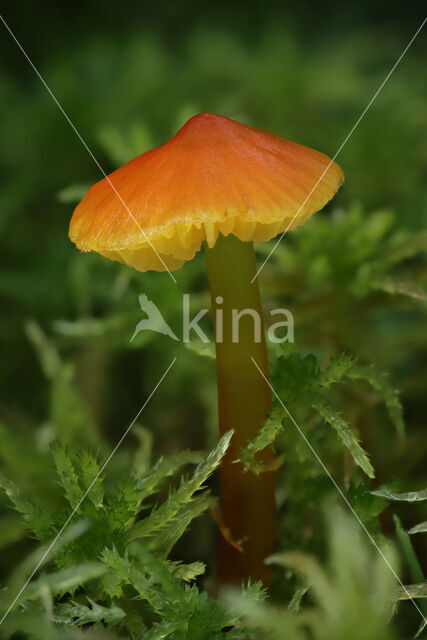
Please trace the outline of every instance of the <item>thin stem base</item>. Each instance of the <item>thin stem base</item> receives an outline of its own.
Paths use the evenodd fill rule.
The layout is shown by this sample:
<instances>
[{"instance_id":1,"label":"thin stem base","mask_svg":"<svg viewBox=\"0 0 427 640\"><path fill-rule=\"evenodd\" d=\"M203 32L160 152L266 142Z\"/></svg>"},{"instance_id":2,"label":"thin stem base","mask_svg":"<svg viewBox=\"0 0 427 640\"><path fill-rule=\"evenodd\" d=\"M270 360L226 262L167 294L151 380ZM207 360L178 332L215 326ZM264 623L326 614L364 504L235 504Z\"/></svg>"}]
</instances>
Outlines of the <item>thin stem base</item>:
<instances>
[{"instance_id":1,"label":"thin stem base","mask_svg":"<svg viewBox=\"0 0 427 640\"><path fill-rule=\"evenodd\" d=\"M222 520L234 541L242 541L244 553L239 552L222 537L219 544L218 567L218 581L222 584L238 584L249 578L260 579L267 587L271 579L271 569L264 564L264 559L273 552L275 535L275 473L271 471L255 475L252 471L244 472L241 464L234 462L247 442L256 435L271 409L271 391L251 359L255 360L268 380L269 375L258 280L251 281L256 272L253 244L242 242L233 236L220 236L212 249L206 248L209 281L216 334L216 354L220 435L232 428L236 431L220 471L220 488ZM273 460L272 450L265 450L259 461L267 463ZM236 336L236 314L241 314L237 324L238 332Z\"/></svg>"}]
</instances>

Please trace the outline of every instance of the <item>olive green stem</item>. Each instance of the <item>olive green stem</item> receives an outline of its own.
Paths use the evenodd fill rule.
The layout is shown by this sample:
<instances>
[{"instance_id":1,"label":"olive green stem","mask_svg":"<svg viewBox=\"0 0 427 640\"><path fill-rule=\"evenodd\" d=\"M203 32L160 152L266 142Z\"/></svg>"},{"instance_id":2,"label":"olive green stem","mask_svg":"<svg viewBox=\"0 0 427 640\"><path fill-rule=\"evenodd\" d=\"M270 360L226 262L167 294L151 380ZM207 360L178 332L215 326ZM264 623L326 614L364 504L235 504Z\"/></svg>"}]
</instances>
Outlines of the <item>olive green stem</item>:
<instances>
[{"instance_id":1,"label":"olive green stem","mask_svg":"<svg viewBox=\"0 0 427 640\"><path fill-rule=\"evenodd\" d=\"M243 242L233 236L220 236L212 249L206 247L207 265L216 338L216 356L219 416L219 429L221 435L232 428L236 431L220 471L220 498L222 522L233 540L242 544L243 553L234 548L224 536L220 538L218 561L218 579L221 584L230 583L239 584L248 578L261 579L267 586L270 581L270 568L264 564L264 559L273 552L275 533L275 472L267 471L257 475L251 471L245 472L241 464L235 462L243 448L258 432L271 409L271 391L253 361L255 361L268 380L269 374L258 280L251 282L256 272L253 242ZM266 449L259 462L269 463L273 458L273 452Z\"/></svg>"}]
</instances>

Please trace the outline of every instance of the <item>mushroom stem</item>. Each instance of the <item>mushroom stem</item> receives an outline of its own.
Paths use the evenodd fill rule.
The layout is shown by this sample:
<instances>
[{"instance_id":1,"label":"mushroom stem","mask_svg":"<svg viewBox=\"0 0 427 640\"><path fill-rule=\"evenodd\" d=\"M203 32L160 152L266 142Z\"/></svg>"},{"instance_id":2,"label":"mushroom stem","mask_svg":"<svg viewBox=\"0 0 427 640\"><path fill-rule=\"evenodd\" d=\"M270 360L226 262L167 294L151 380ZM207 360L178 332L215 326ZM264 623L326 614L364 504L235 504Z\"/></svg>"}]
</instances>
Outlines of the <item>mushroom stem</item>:
<instances>
[{"instance_id":1,"label":"mushroom stem","mask_svg":"<svg viewBox=\"0 0 427 640\"><path fill-rule=\"evenodd\" d=\"M222 523L234 541L242 544L243 552L239 551L221 535L218 558L218 580L220 584L239 584L250 577L255 580L260 579L267 587L271 579L270 568L264 564L264 559L273 552L275 533L275 472L267 471L257 475L251 471L244 472L241 464L234 462L239 456L242 449L258 432L271 408L271 392L251 358L255 361L268 380L269 374L258 279L251 283L256 271L253 243L241 241L233 235L225 237L220 235L213 248L206 247L207 264L216 337L216 357L220 435L232 428L236 431L220 471L220 494ZM269 463L273 458L273 452L268 448L260 457L260 462Z\"/></svg>"}]
</instances>

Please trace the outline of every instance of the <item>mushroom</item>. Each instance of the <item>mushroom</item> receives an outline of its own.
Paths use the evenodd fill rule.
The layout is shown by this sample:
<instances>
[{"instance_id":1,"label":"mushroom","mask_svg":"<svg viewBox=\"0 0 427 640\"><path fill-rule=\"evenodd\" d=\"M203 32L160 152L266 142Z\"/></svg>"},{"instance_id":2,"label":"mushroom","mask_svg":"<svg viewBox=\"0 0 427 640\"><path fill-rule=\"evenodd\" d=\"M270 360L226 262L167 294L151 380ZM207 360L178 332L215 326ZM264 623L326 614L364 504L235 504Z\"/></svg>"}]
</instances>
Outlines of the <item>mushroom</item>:
<instances>
[{"instance_id":1,"label":"mushroom","mask_svg":"<svg viewBox=\"0 0 427 640\"><path fill-rule=\"evenodd\" d=\"M253 243L267 241L281 232L302 224L332 198L344 180L342 170L325 155L267 132L249 127L222 116L206 113L192 118L166 143L139 156L91 187L74 212L70 226L70 239L83 251L94 251L140 270L172 271L178 269L205 245L208 275L216 333L216 356L220 434L234 427L235 433L220 472L220 502L222 525L230 534L220 538L218 560L219 583L240 583L243 578L261 579L267 586L270 581L270 569L263 561L273 551L275 535L275 471L271 470L258 475L243 470L241 465L233 463L249 440L255 436L271 410L271 392L252 358L268 380L269 375L259 288L256 272ZM259 458L267 470L272 467L273 451L267 448ZM239 336L233 335L233 313L239 316Z\"/></svg>"}]
</instances>

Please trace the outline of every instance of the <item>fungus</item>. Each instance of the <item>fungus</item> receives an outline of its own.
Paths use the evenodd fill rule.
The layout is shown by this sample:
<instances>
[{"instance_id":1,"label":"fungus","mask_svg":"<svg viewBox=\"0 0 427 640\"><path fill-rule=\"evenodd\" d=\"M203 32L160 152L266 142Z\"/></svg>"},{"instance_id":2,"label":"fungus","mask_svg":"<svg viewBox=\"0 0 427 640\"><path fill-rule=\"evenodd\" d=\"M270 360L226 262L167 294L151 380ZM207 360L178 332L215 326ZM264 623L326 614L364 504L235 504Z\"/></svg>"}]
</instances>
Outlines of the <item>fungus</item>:
<instances>
[{"instance_id":1,"label":"fungus","mask_svg":"<svg viewBox=\"0 0 427 640\"><path fill-rule=\"evenodd\" d=\"M302 224L332 198L344 180L342 170L325 155L267 132L240 124L228 118L212 114L201 114L192 118L166 143L139 156L91 187L74 212L70 226L70 239L83 251L94 251L140 270L172 271L178 269L205 245L208 275L214 318L222 311L222 336L216 340L216 356L220 434L234 427L235 433L220 472L220 501L222 522L233 540L241 541L243 554L223 537L220 541L218 559L218 578L221 583L237 583L249 577L270 583L270 569L263 561L273 551L275 532L275 477L272 449L264 450L260 460L271 470L258 475L243 472L241 465L233 463L248 440L256 435L271 409L271 391L252 361L253 359L268 380L269 376L258 281L256 272L253 243L266 241L286 230ZM232 323L233 311L239 315L239 339L234 340ZM262 335L258 341L254 327L254 318L249 310L259 315Z\"/></svg>"}]
</instances>

